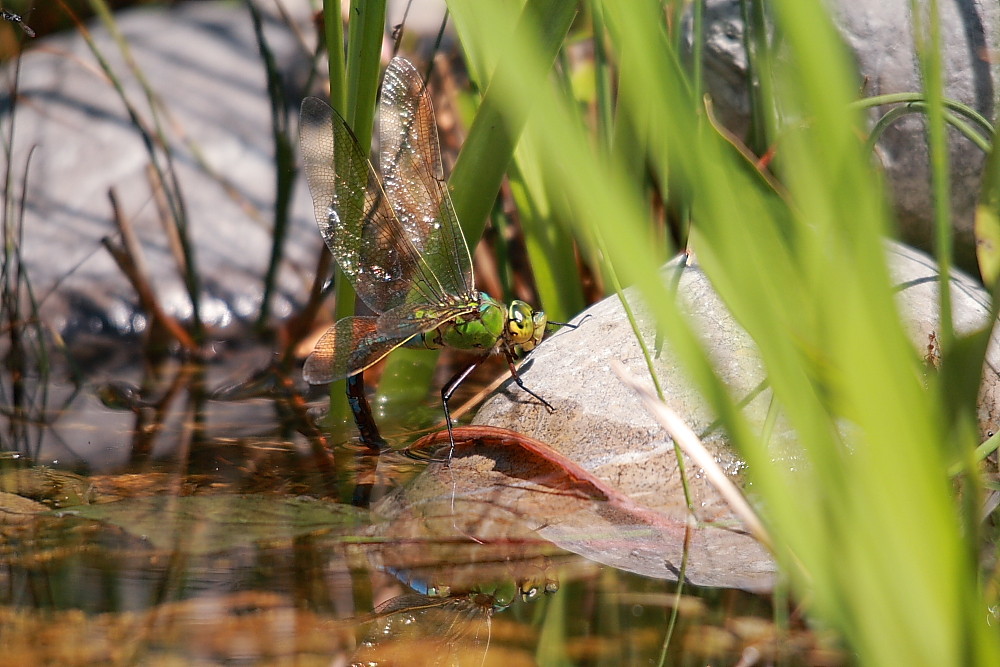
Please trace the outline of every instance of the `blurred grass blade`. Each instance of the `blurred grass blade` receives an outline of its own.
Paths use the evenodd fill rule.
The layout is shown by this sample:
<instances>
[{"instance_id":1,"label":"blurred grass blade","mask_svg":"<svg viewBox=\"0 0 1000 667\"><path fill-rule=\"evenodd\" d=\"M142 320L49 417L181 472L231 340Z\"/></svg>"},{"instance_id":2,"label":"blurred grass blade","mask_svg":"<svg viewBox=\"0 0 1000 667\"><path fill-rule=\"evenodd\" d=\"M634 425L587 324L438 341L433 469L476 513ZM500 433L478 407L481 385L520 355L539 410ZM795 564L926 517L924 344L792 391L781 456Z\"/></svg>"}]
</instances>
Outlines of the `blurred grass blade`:
<instances>
[{"instance_id":1,"label":"blurred grass blade","mask_svg":"<svg viewBox=\"0 0 1000 667\"><path fill-rule=\"evenodd\" d=\"M471 251L478 242L524 123L524 113L519 117L500 114L504 102L494 90L498 79L509 83L518 81L521 73L501 62L490 79L491 68L472 52L466 52L474 77L481 82L490 81L449 180L453 203ZM508 15L496 24L482 24L472 27L469 17L475 15L478 3L471 0L457 0L448 4L464 46L477 43L471 35L488 27L488 32L515 34L534 32L538 26L547 26L539 38L543 45L546 67L551 65L576 12L575 4L557 0L529 0L515 26ZM379 386L379 408L385 417L408 414L425 399L437 357L429 352L400 349L391 354Z\"/></svg>"},{"instance_id":2,"label":"blurred grass blade","mask_svg":"<svg viewBox=\"0 0 1000 667\"><path fill-rule=\"evenodd\" d=\"M1000 280L1000 153L997 149L996 138L994 133L991 149L988 156L982 181L980 198L975 211L975 222L974 231L976 242L976 254L982 279L986 285L994 289Z\"/></svg>"},{"instance_id":3,"label":"blurred grass blade","mask_svg":"<svg viewBox=\"0 0 1000 667\"><path fill-rule=\"evenodd\" d=\"M455 165L449 182L453 190L453 202L468 242L473 246L477 243L526 120L526 113L515 115L501 112L507 105L501 94L525 75L505 59L499 60L494 70L490 60L467 53L473 77L482 85L488 82L474 121ZM536 35L541 49L539 57L547 70L551 66L576 13L575 3L558 0L528 0L515 26L507 19L491 27L489 32L504 33L510 31L514 40L524 39L544 25L543 31ZM475 12L476 0L454 0L449 4L463 45L477 42L474 29L466 25L465 17Z\"/></svg>"},{"instance_id":4,"label":"blurred grass blade","mask_svg":"<svg viewBox=\"0 0 1000 667\"><path fill-rule=\"evenodd\" d=\"M910 0L909 6L912 23L913 39L919 61L927 107L927 139L931 170L931 187L934 217L935 241L935 253L940 275L949 275L953 256L951 221L951 184L947 136L945 132L944 79L942 57L941 19L937 0L918 1ZM941 324L940 343L945 352L949 348L955 335L950 292L947 282L942 281L939 293Z\"/></svg>"},{"instance_id":5,"label":"blurred grass blade","mask_svg":"<svg viewBox=\"0 0 1000 667\"><path fill-rule=\"evenodd\" d=\"M986 604L977 581L975 535L967 532L965 503L955 499L946 468L956 450L972 449L969 397L961 395L958 414L948 415L935 386L928 386L896 309L882 237L889 228L880 183L860 142L862 119L849 108L857 89L850 62L824 7L816 0L778 0L768 5L782 40L783 58L770 58L777 114L778 159L772 166L785 191L777 198L732 146L698 118L689 83L664 28L662 5L654 0L603 4L612 51L639 84L619 88L616 123L628 118L649 137L643 154L680 185L671 194L689 199L693 215L692 244L702 266L736 319L756 341L781 416L774 428L789 434L797 462L793 471L749 428L657 273L657 257L647 240L648 209L641 185L626 177L628 155L597 155L575 103L541 74L547 61L539 44L500 30L501 40L477 33L477 56L523 73L516 85L504 83L505 114L530 114L525 137L541 160L545 188L561 197L581 238L601 229L608 256L625 281L636 284L682 362L746 458L778 554L813 616L841 631L862 662L872 664L998 664L998 636L986 626ZM504 25L504 15L491 3L479 3L475 25Z\"/></svg>"},{"instance_id":6,"label":"blurred grass blade","mask_svg":"<svg viewBox=\"0 0 1000 667\"><path fill-rule=\"evenodd\" d=\"M540 303L552 321L566 321L584 308L583 295L579 282L575 248L572 237L556 222L554 207L542 186L543 182L540 166L531 146L521 144L515 152L515 167L511 171L511 188L517 209Z\"/></svg>"}]
</instances>

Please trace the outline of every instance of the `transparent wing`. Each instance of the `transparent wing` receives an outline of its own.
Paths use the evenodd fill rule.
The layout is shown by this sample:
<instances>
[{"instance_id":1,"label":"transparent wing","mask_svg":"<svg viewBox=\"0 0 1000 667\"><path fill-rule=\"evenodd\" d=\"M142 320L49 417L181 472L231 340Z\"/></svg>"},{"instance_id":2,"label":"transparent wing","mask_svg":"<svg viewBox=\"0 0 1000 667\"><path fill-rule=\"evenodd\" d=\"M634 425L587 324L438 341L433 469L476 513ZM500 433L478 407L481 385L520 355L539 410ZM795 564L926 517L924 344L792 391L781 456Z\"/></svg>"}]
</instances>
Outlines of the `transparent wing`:
<instances>
[{"instance_id":1,"label":"transparent wing","mask_svg":"<svg viewBox=\"0 0 1000 667\"><path fill-rule=\"evenodd\" d=\"M475 292L471 257L445 182L435 118L429 94L419 73L409 61L396 57L388 64L383 81L379 107L380 166L386 193L390 204L407 236L424 258L439 281L437 288L444 294L474 300Z\"/></svg>"},{"instance_id":2,"label":"transparent wing","mask_svg":"<svg viewBox=\"0 0 1000 667\"><path fill-rule=\"evenodd\" d=\"M492 608L477 605L464 598L430 598L422 595L408 594L390 600L378 607L373 615L374 626L370 634L359 646L352 659L352 664L379 665L400 664L445 667L485 664L490 643Z\"/></svg>"},{"instance_id":3,"label":"transparent wing","mask_svg":"<svg viewBox=\"0 0 1000 667\"><path fill-rule=\"evenodd\" d=\"M435 328L444 322L454 320L463 314L476 312L479 308L479 299L473 302L455 301L432 305L426 305L415 309L408 304L384 312L378 317L377 330L384 335L404 332L408 335L431 330ZM430 322L436 323L430 327Z\"/></svg>"},{"instance_id":4,"label":"transparent wing","mask_svg":"<svg viewBox=\"0 0 1000 667\"><path fill-rule=\"evenodd\" d=\"M342 379L362 371L377 362L394 349L404 344L415 335L435 328L445 321L454 317L453 310L445 309L417 320L405 322L405 328L416 332L401 336L383 334L384 321L379 316L357 316L343 318L327 330L314 347L303 368L303 377L308 384L323 384Z\"/></svg>"},{"instance_id":5,"label":"transparent wing","mask_svg":"<svg viewBox=\"0 0 1000 667\"><path fill-rule=\"evenodd\" d=\"M322 384L335 381L357 373L372 365L394 349L406 342L407 338L389 338L377 332L377 317L359 317L342 318L323 335L306 361L303 370L303 376L308 384Z\"/></svg>"},{"instance_id":6,"label":"transparent wing","mask_svg":"<svg viewBox=\"0 0 1000 667\"><path fill-rule=\"evenodd\" d=\"M306 177L313 199L316 218L322 237L361 299L375 312L379 313L406 305L411 311L426 303L440 304L449 301L447 294L441 292L441 283L391 209L375 172L345 121L325 103L316 98L305 98L301 112L300 145ZM404 337L419 331L400 332Z\"/></svg>"}]
</instances>

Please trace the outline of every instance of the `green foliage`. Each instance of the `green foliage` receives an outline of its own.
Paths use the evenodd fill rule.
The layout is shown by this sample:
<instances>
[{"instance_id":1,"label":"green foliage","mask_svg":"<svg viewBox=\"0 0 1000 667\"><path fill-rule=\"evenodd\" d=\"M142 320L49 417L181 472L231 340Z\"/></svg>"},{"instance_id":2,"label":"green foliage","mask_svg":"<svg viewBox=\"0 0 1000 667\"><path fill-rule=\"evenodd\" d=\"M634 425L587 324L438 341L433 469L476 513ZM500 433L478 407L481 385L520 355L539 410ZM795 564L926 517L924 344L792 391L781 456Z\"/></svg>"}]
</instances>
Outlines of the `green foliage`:
<instances>
[{"instance_id":1,"label":"green foliage","mask_svg":"<svg viewBox=\"0 0 1000 667\"><path fill-rule=\"evenodd\" d=\"M982 190L975 216L975 233L977 258L982 278L986 284L995 288L1000 282L1000 155L993 144L989 149L988 158L982 182Z\"/></svg>"},{"instance_id":2,"label":"green foliage","mask_svg":"<svg viewBox=\"0 0 1000 667\"><path fill-rule=\"evenodd\" d=\"M506 4L454 0L449 4L473 76L485 94L453 178L455 202L471 242L477 238L505 169L511 164L515 198L522 209L533 267L543 295L561 310L579 298L565 287L566 228L603 274L636 286L748 462L758 499L794 593L817 621L839 630L863 662L874 664L998 664L1000 641L987 622L991 602L978 576L980 483L975 472L976 392L988 331L963 339L952 334L948 290L941 288L943 371L929 380L897 314L882 240L891 227L880 178L873 171L851 63L818 0L781 0L747 3L758 119L752 143L757 150L778 149L768 178L706 120L699 78L681 66L676 3L668 11L656 0L584 3L597 40L593 81L595 121L584 114L565 67L554 77L552 63L571 14L564 2L528 1L518 13ZM766 437L749 428L657 273L668 248L649 242L656 215L650 204L652 190L691 220L690 245L721 296L758 345L776 404L800 443L795 469L774 462ZM940 269L951 267L944 123L972 133L993 134L989 124L942 97L937 20L916 27L926 88L901 101L928 115ZM766 10L782 38L782 58L773 58L763 25Z\"/></svg>"},{"instance_id":3,"label":"green foliage","mask_svg":"<svg viewBox=\"0 0 1000 667\"><path fill-rule=\"evenodd\" d=\"M496 59L483 60L467 49L466 57L473 75L485 92L474 122L449 181L454 205L468 243L474 246L482 233L486 219L495 199L526 115L524 111L500 114L498 109L505 108L501 91L516 83L520 72L498 65ZM379 408L385 412L407 414L423 402L433 369L434 356L422 351L398 350L392 354L379 387ZM533 30L538 24L548 27L538 38L544 62L551 63L575 13L574 6L561 0L533 0L525 5L516 25L508 25L515 39L524 39L523 33ZM449 8L465 45L477 43L479 31L489 33L492 27L474 22L477 2L453 2ZM543 284L553 300L565 306L558 311L561 316L569 312L574 303L580 303L579 297L565 296L573 286L547 279ZM573 248L567 243L561 253L554 252L546 259L548 267L558 266L557 260Z\"/></svg>"},{"instance_id":4,"label":"green foliage","mask_svg":"<svg viewBox=\"0 0 1000 667\"><path fill-rule=\"evenodd\" d=\"M769 8L783 38L783 58L767 60L769 77L763 108L783 111L763 126L780 145L774 172L785 189L779 196L706 121L657 1L601 4L608 42L606 57L622 74L614 111L615 129L610 152L590 137L579 106L550 75L550 59L540 41L544 20L530 31L494 3L451 3L474 13L467 21L490 29L459 34L478 60L518 74L515 81L494 77L490 86L506 117L528 119L518 149L534 155L538 169L520 171L536 203L545 200L589 251L596 245L625 283L635 283L750 464L755 489L797 596L817 619L840 630L863 662L874 664L995 664L1000 653L996 632L987 625L988 603L978 580L974 478L966 473L965 502L957 498L948 467L972 459L976 373L945 373L928 381L896 312L882 240L889 227L883 192L865 149L863 122L851 105L856 89L849 61L819 1L775 0ZM648 242L652 219L644 179L634 177L644 163L655 182L675 184L672 203L691 210L691 244L699 260L733 313L756 340L778 405L801 445L794 472L774 463L766 441L747 425L656 273L662 253ZM944 359L966 370L982 359L984 337L963 341L944 335ZM925 93L932 127L946 122L939 90ZM929 81L938 85L932 39L924 61ZM936 195L941 197L944 161L935 156ZM939 237L947 270L949 244ZM940 209L938 223L947 228L946 211ZM942 144L935 139L931 148L938 157ZM779 118L804 119L791 126Z\"/></svg>"},{"instance_id":5,"label":"green foliage","mask_svg":"<svg viewBox=\"0 0 1000 667\"><path fill-rule=\"evenodd\" d=\"M376 95L380 78L380 61L385 12L385 0L370 2L351 2L350 15L357 18L349 24L349 37L346 63L341 46L344 42L340 0L324 0L325 44L337 46L327 49L329 60L330 105L347 120L362 146L370 146L373 126ZM345 381L337 381L330 384L330 409L326 423L337 437L344 427L352 423L350 408L346 398ZM338 274L336 293L336 320L355 314L355 296L351 285Z\"/></svg>"}]
</instances>

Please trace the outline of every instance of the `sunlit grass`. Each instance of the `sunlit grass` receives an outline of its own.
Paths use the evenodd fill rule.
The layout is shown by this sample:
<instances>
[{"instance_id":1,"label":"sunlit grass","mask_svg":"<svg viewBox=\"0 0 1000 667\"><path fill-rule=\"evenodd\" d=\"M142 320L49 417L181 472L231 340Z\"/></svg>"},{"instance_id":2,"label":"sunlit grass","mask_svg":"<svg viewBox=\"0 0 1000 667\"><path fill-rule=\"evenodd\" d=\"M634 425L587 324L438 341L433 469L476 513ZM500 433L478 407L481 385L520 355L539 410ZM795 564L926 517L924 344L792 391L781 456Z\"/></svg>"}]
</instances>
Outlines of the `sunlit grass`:
<instances>
[{"instance_id":1,"label":"sunlit grass","mask_svg":"<svg viewBox=\"0 0 1000 667\"><path fill-rule=\"evenodd\" d=\"M548 60L536 39L513 37L512 16L491 3L453 2L454 12L471 11L485 31L458 30L464 44L475 44L475 57L519 73L516 85L495 77L491 83L513 117L529 116L521 147L539 157L538 185L580 241L602 237L601 250L627 283L636 284L748 462L780 559L811 614L841 631L863 661L878 664L994 664L998 655L997 635L987 624L987 604L978 580L974 503L959 500L946 469L975 447L974 406L953 404L955 394L975 400L976 374L945 373L924 382L919 358L908 341L894 305L882 240L891 227L881 183L865 152L863 123L851 106L856 90L849 62L819 3L792 0L771 3L788 51L780 61L767 60L775 104L791 122L775 123L772 134L779 146L774 172L787 190L780 197L704 122L658 2L604 3L610 45L608 58L622 73L614 120L640 129L643 140L607 155L589 134L579 108L548 75ZM777 403L799 437L803 464L793 473L772 464L766 443L745 423L655 272L660 259L647 241L651 214L641 181L628 178L636 163L649 165L657 180L673 182L692 214L691 244L712 283L759 347ZM946 336L945 365L959 345ZM943 108L940 93L927 96L929 106ZM978 485L968 483L964 493L974 495ZM932 125L945 119L931 113Z\"/></svg>"},{"instance_id":2,"label":"sunlit grass","mask_svg":"<svg viewBox=\"0 0 1000 667\"><path fill-rule=\"evenodd\" d=\"M882 240L893 228L881 179L873 169L850 62L817 0L775 0L770 5L785 41L782 60L762 51L754 64L764 83L753 147L776 150L772 173L783 186L779 193L707 122L698 73L681 66L679 20L682 4L644 0L580 3L586 14L564 0L530 0L519 6L475 0L452 0L451 9L469 69L483 96L450 183L469 244L476 244L504 177L510 178L542 307L561 320L582 305L577 254L607 281L635 284L751 467L755 492L795 598L816 624L836 628L863 662L878 664L999 664L1000 647L989 620L996 603L996 580L980 576L979 480L974 465L976 389L987 337L957 338L945 316L941 329L943 373L929 379L897 316ZM663 212L654 193L690 227L691 248L722 298L757 343L777 405L798 435L802 465L791 471L774 464L767 439L748 426L657 272L672 249L662 237ZM384 2L357 2L345 43L339 1L325 3L326 42L337 45L330 60L331 98L366 146L371 130L384 28ZM950 267L944 125L949 122L977 136L984 151L993 143L989 122L942 98L936 24L931 20L921 62L929 88L895 100L929 116L941 268ZM434 355L421 353L393 361L379 388L383 396L423 401L429 390ZM568 42L589 30L600 42L593 61L593 100L574 95L577 63L567 53ZM13 272L20 259L7 249L2 290L12 304L21 285ZM158 128L135 121L157 163ZM995 207L998 173L993 156L985 201ZM353 296L341 289L337 300L340 316L354 312ZM95 2L111 31L114 27L105 3ZM341 384L331 394L347 416ZM560 640L558 624L548 623L544 632ZM183 226L183 209L176 203L176 223ZM197 301L198 281L191 277L192 300ZM159 180L171 180L165 164ZM275 142L286 128L275 126Z\"/></svg>"},{"instance_id":3,"label":"sunlit grass","mask_svg":"<svg viewBox=\"0 0 1000 667\"><path fill-rule=\"evenodd\" d=\"M600 41L594 57L594 116L589 116L572 93L572 60L559 55L560 77L551 68L572 17L565 2L527 1L519 12L491 3L455 0L449 4L472 76L484 96L452 179L455 202L471 243L477 239L508 165L540 294L559 313L579 302L565 282L569 263L563 231L568 228L595 270L636 286L747 461L779 561L792 582L792 592L817 620L839 630L864 662L896 664L994 664L999 654L978 575L977 482L972 464L977 430L974 405L985 336L961 340L952 335L947 290L941 289L944 372L928 380L897 313L882 240L893 229L881 180L872 169L852 66L818 1L777 0L767 8L784 38L782 59L773 58L763 37L760 4L748 5L757 51L752 65L761 84L752 147L777 150L771 168L782 189L776 191L706 120L698 75L681 66L678 5L645 0L629 3L586 3L590 24ZM658 218L650 193L655 190L690 223L690 244L714 286L759 347L776 403L798 436L800 464L794 472L773 464L767 440L748 426L656 272L669 246L648 243ZM928 88L910 102L929 115L941 270L951 267L942 127L948 122L989 134L993 129L942 98L936 22L930 21L921 61ZM958 496L948 469L964 470ZM391 372L379 391L395 393Z\"/></svg>"}]
</instances>

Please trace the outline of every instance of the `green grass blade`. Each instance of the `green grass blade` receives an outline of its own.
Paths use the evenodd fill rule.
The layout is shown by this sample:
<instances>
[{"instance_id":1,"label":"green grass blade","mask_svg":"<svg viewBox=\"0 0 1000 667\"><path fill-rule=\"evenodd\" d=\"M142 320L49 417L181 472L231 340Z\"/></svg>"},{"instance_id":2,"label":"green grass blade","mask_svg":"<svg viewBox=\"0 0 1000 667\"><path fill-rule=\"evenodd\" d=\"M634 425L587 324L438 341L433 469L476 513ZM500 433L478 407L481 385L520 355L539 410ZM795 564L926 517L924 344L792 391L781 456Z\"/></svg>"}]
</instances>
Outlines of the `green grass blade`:
<instances>
[{"instance_id":1,"label":"green grass blade","mask_svg":"<svg viewBox=\"0 0 1000 667\"><path fill-rule=\"evenodd\" d=\"M926 103L925 94L918 92L888 94L869 97L858 100L848 105L852 109L869 109L873 107L887 105L917 103ZM984 116L972 107L958 101L946 98L941 101L946 110L958 116L963 117L972 122L974 126L978 126L981 136L992 137L994 133L993 124Z\"/></svg>"},{"instance_id":2,"label":"green grass blade","mask_svg":"<svg viewBox=\"0 0 1000 667\"><path fill-rule=\"evenodd\" d=\"M530 112L525 138L541 158L546 189L562 194L582 235L602 229L609 257L627 283L635 283L678 354L748 460L781 560L812 615L841 631L862 662L873 664L995 664L1000 655L996 633L989 629L975 565L976 546L963 521L963 501L956 500L945 469L956 448L972 449L965 398L959 415L947 415L937 387L922 381L921 365L895 309L881 236L889 229L882 192L858 134L863 122L848 109L856 90L850 62L819 1L777 0L771 4L787 56L772 61L774 93L784 117L801 120L780 130L778 175L787 190L780 197L769 191L729 145L697 119L688 84L666 32L659 2L604 3L614 54L643 85L620 87L617 123L626 118L646 130L655 169L671 169L692 206L695 254L732 312L757 343L782 420L802 458L794 473L776 462L765 441L746 424L657 275L658 258L645 240L649 216L641 186L625 176L624 157L596 153L573 102L541 75L546 60L536 42L479 35L481 57L523 73L518 85L506 85L500 96L515 117ZM502 11L485 2L477 6L479 25L503 25Z\"/></svg>"},{"instance_id":3,"label":"green grass blade","mask_svg":"<svg viewBox=\"0 0 1000 667\"><path fill-rule=\"evenodd\" d=\"M363 146L370 146L375 112L375 102L381 77L381 51L385 22L386 8L384 0L351 0L347 60L347 86L348 114L346 118Z\"/></svg>"},{"instance_id":4,"label":"green grass blade","mask_svg":"<svg viewBox=\"0 0 1000 667\"><path fill-rule=\"evenodd\" d=\"M996 294L998 285L1000 285L1000 153L997 149L996 136L995 132L991 132L991 144L982 181L982 189L975 213L975 231L977 259L983 281Z\"/></svg>"},{"instance_id":5,"label":"green grass blade","mask_svg":"<svg viewBox=\"0 0 1000 667\"><path fill-rule=\"evenodd\" d=\"M944 86L941 60L942 56L941 25L937 0L922 3L910 0L910 12L913 22L913 36L920 64L927 106L928 146L931 160L931 181L935 228L935 250L940 275L947 275L951 268L953 251L950 210L950 171L944 113ZM941 345L946 351L955 335L952 317L950 290L942 282L939 296L941 315Z\"/></svg>"},{"instance_id":6,"label":"green grass blade","mask_svg":"<svg viewBox=\"0 0 1000 667\"><path fill-rule=\"evenodd\" d=\"M452 198L468 242L474 245L479 239L525 121L525 115L501 114L506 102L497 95L519 80L523 73L509 66L509 61L500 61L494 71L482 58L476 58L473 52L466 52L473 74L480 82L489 82L473 123L451 175ZM503 26L507 25L514 39L523 39L522 34L536 30L539 25L546 27L538 39L543 46L540 56L547 65L551 65L576 13L576 5L562 0L533 0L526 4L516 26L510 26L509 18L489 29L499 33L507 32ZM475 11L476 0L454 0L449 5L464 47L477 41L475 30L467 25L462 19Z\"/></svg>"},{"instance_id":7,"label":"green grass blade","mask_svg":"<svg viewBox=\"0 0 1000 667\"><path fill-rule=\"evenodd\" d=\"M540 303L552 321L565 321L583 309L584 303L573 240L569 233L559 225L555 215L555 209L544 190L537 157L530 146L520 145L515 153L515 165L511 172L511 189L515 200Z\"/></svg>"},{"instance_id":8,"label":"green grass blade","mask_svg":"<svg viewBox=\"0 0 1000 667\"><path fill-rule=\"evenodd\" d=\"M340 0L323 0L323 17L324 37L328 58L328 75L330 90L330 104L344 119L348 117L346 73L346 69L343 46L345 42L343 32L342 9Z\"/></svg>"},{"instance_id":9,"label":"green grass blade","mask_svg":"<svg viewBox=\"0 0 1000 667\"><path fill-rule=\"evenodd\" d=\"M353 2L349 27L348 57L345 63L340 0L324 0L324 17L330 69L330 104L347 120L362 146L370 146L377 88L379 80L382 30L385 10L384 1L366 2L356 12ZM343 439L353 427L353 417L346 395L346 381L342 380L329 384L330 409L326 420L335 441ZM343 279L338 269L335 294L335 320L355 314L356 307L354 290L348 281Z\"/></svg>"},{"instance_id":10,"label":"green grass blade","mask_svg":"<svg viewBox=\"0 0 1000 667\"><path fill-rule=\"evenodd\" d=\"M453 203L470 249L478 242L510 159L523 121L504 117L497 113L501 103L491 91L494 85L491 81L449 180ZM379 406L390 415L410 413L425 398L435 363L435 355L423 351L397 350L391 356L379 387ZM546 60L550 65L575 14L575 5L557 0L532 0L526 6L515 29L509 19L491 28L503 32L502 25L508 25L511 31L535 30L536 24L548 26L542 38L546 51ZM467 36L476 31L463 20L474 13L476 3L471 0L460 0L448 4L464 45L476 42ZM482 63L476 68L474 53L466 52L473 71L480 81L488 81L486 65ZM492 79L517 80L518 72L499 66Z\"/></svg>"}]
</instances>

